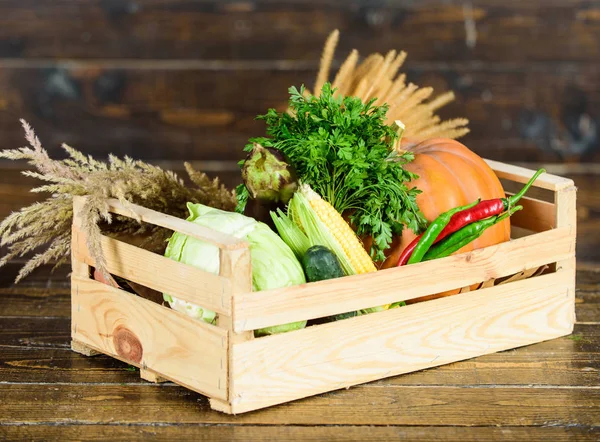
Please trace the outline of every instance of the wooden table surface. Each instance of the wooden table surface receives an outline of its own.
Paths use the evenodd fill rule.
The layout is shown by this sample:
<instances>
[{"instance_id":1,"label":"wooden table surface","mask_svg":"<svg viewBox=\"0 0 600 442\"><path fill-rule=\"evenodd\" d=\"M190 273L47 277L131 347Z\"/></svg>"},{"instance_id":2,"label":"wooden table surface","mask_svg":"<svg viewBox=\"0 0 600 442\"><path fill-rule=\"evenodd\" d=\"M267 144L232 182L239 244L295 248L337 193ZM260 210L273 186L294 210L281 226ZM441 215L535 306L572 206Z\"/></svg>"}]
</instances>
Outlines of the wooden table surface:
<instances>
[{"instance_id":1,"label":"wooden table surface","mask_svg":"<svg viewBox=\"0 0 600 442\"><path fill-rule=\"evenodd\" d=\"M600 219L600 175L596 169L579 166L557 166L561 174L573 178L579 189L578 257L576 305L577 322L573 335L559 339L329 393L239 416L229 416L211 410L205 397L170 383L157 385L142 381L137 370L107 356L85 357L70 351L70 291L66 268L50 275L48 269L41 269L19 286L11 284L20 263L11 263L0 271L0 440L85 440L184 439L220 441L289 440L395 440L400 439L483 441L502 439L519 440L600 440ZM0 183L0 216L4 217L17 201L25 201L24 185L11 183L8 171Z\"/></svg>"}]
</instances>

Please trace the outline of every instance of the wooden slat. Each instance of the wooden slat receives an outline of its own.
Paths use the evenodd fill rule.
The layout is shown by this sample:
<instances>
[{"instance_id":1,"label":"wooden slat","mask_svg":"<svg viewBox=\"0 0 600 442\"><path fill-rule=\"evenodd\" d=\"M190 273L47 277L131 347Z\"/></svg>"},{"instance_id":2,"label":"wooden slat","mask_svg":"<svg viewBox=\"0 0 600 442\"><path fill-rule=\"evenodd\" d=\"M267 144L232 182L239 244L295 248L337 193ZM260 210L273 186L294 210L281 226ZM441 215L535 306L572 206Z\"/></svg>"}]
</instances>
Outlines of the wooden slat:
<instances>
[{"instance_id":1,"label":"wooden slat","mask_svg":"<svg viewBox=\"0 0 600 442\"><path fill-rule=\"evenodd\" d=\"M221 160L238 161L243 157L242 148L249 138L264 135L265 122L255 120L256 115L265 113L269 107L282 107L288 99L287 88L292 85L313 84L316 72L314 68L283 69L258 63L245 64L233 63L226 66L170 66L88 62L45 61L43 65L32 64L16 67L0 60L0 90L9 90L0 106L0 145L10 148L23 145L23 134L18 120L23 117L31 123L52 156L64 155L60 147L62 141L104 160L109 152L150 160ZM472 132L463 139L464 143L481 156L507 162L524 161L558 162L564 159L600 162L598 136L588 130L600 104L600 91L597 87L598 70L594 65L559 67L548 65L503 65L451 63L417 63L409 59L406 65L409 81L432 86L439 92L453 89L458 99L440 112L443 118L464 116L469 118Z\"/></svg>"},{"instance_id":2,"label":"wooden slat","mask_svg":"<svg viewBox=\"0 0 600 442\"><path fill-rule=\"evenodd\" d=\"M525 167L516 166L492 160L485 160L494 171L498 177L521 183L526 183L534 175L535 171L524 168ZM538 187L554 191L565 189L574 185L573 180L546 173L544 173L537 178L532 187Z\"/></svg>"},{"instance_id":3,"label":"wooden slat","mask_svg":"<svg viewBox=\"0 0 600 442\"><path fill-rule=\"evenodd\" d=\"M585 426L567 427L558 426L532 427L477 427L419 426L415 427L391 426L306 426L276 425L269 426L237 425L233 426L205 425L200 432L197 427L176 425L160 426L152 426L151 430L143 427L131 426L70 424L69 426L36 425L32 426L15 425L1 427L0 432L9 440L105 440L129 442L136 439L150 436L159 440L188 440L218 442L266 442L288 440L301 442L328 441L352 441L379 442L405 440L418 440L424 442L453 441L473 442L512 441L519 442L537 440L551 440L555 442L578 441L597 441L600 436L600 429Z\"/></svg>"},{"instance_id":4,"label":"wooden slat","mask_svg":"<svg viewBox=\"0 0 600 442\"><path fill-rule=\"evenodd\" d=\"M386 426L396 425L436 427L440 426L545 427L589 428L598 425L600 389L592 387L542 388L532 389L516 387L469 388L440 386L430 387L415 387L358 388L344 390L246 415L230 416L210 410L206 399L182 388L163 387L150 385L144 388L137 385L101 385L91 389L89 385L49 385L0 384L0 424L47 424L70 425L79 423L89 425L109 423L114 426L146 424L152 428L176 424L224 424L231 429L250 424L274 425L335 426L343 425ZM196 428L199 434L208 433L205 428Z\"/></svg>"},{"instance_id":5,"label":"wooden slat","mask_svg":"<svg viewBox=\"0 0 600 442\"><path fill-rule=\"evenodd\" d=\"M404 373L520 346L569 334L573 329L572 301L567 295L570 274L566 271L548 275L396 309L237 344L233 348L233 375L236 379L237 395L232 402L233 412L240 413L327 391L341 388L383 377Z\"/></svg>"},{"instance_id":6,"label":"wooden slat","mask_svg":"<svg viewBox=\"0 0 600 442\"><path fill-rule=\"evenodd\" d=\"M356 47L363 53L393 49L406 49L413 60L473 60L485 62L502 61L513 63L544 61L595 62L600 49L600 31L597 25L597 3L581 0L530 0L526 2L479 0L467 9L464 4L437 0L422 0L418 2L324 2L319 0L238 2L179 0L146 0L142 3L112 2L97 0L79 0L75 8L69 0L4 0L0 5L1 20L0 33L0 56L30 58L119 58L206 60L252 59L317 61L326 36L334 27L342 30L338 59ZM476 38L466 38L467 25L473 26ZM29 26L20 26L26 20Z\"/></svg>"},{"instance_id":7,"label":"wooden slat","mask_svg":"<svg viewBox=\"0 0 600 442\"><path fill-rule=\"evenodd\" d=\"M72 338L92 348L142 368L148 368L163 377L194 390L222 399L226 399L227 359L227 332L218 328L192 319L187 316L128 293L91 280L73 278L72 320Z\"/></svg>"},{"instance_id":8,"label":"wooden slat","mask_svg":"<svg viewBox=\"0 0 600 442\"><path fill-rule=\"evenodd\" d=\"M52 348L67 348L69 344L70 290L67 294L61 289L60 293L49 290L44 293L44 289L25 287L17 288L0 289L0 297L4 300L0 305L0 346L40 346ZM579 264L577 271L577 283L576 302L577 320L585 323L600 322L600 275L598 270L588 269Z\"/></svg>"},{"instance_id":9,"label":"wooden slat","mask_svg":"<svg viewBox=\"0 0 600 442\"><path fill-rule=\"evenodd\" d=\"M23 316L25 317L4 317L0 318L0 348L5 347L14 347L35 349L40 348L67 349L71 348L70 318L60 317L41 318Z\"/></svg>"},{"instance_id":10,"label":"wooden slat","mask_svg":"<svg viewBox=\"0 0 600 442\"><path fill-rule=\"evenodd\" d=\"M596 323L576 324L573 335L521 348L515 351L491 354L460 363L444 365L431 370L419 371L397 377L383 379L367 385L374 388L390 385L435 385L458 386L483 385L542 386L595 386L600 368L600 310L597 293L578 293L576 306L579 320ZM70 319L32 318L2 318L3 329L0 333L0 378L4 382L25 382L33 384L40 383L135 384L140 383L139 373L127 364L104 354L89 359L70 350Z\"/></svg>"},{"instance_id":11,"label":"wooden slat","mask_svg":"<svg viewBox=\"0 0 600 442\"><path fill-rule=\"evenodd\" d=\"M90 384L101 383L117 385L121 384L142 383L138 369L134 370L126 364L110 356L100 355L90 358L74 352L67 348L45 348L7 347L0 350L0 377L3 382L10 382L14 383L25 382L32 384L49 382L67 384L85 383ZM67 331L69 326L65 324Z\"/></svg>"},{"instance_id":12,"label":"wooden slat","mask_svg":"<svg viewBox=\"0 0 600 442\"><path fill-rule=\"evenodd\" d=\"M523 206L523 210L517 212L511 216L511 225L516 226L530 230L534 232L542 232L552 229L556 224L555 206L554 204L527 197L524 197L519 200L518 204ZM507 193L507 195L512 195L511 193Z\"/></svg>"},{"instance_id":13,"label":"wooden slat","mask_svg":"<svg viewBox=\"0 0 600 442\"><path fill-rule=\"evenodd\" d=\"M584 265L578 263L576 268L577 272L576 279L576 317L577 321L585 323L594 323L600 322L600 266L592 265L586 269Z\"/></svg>"},{"instance_id":14,"label":"wooden slat","mask_svg":"<svg viewBox=\"0 0 600 442\"><path fill-rule=\"evenodd\" d=\"M222 314L231 314L231 280L170 259L103 235L101 239L102 249L105 255L108 271L113 274L192 303ZM73 249L77 259L91 266L96 266L95 262L88 252L83 232L73 236Z\"/></svg>"},{"instance_id":15,"label":"wooden slat","mask_svg":"<svg viewBox=\"0 0 600 442\"><path fill-rule=\"evenodd\" d=\"M342 280L332 280L267 291L247 293L234 297L235 331L253 330L264 327L351 311L429 295L508 275L574 256L574 236L570 227L548 231L467 253L413 265L366 274L346 277Z\"/></svg>"},{"instance_id":16,"label":"wooden slat","mask_svg":"<svg viewBox=\"0 0 600 442\"><path fill-rule=\"evenodd\" d=\"M170 215L164 214L132 203L130 207L123 206L118 200L113 199L108 201L109 205L109 210L113 213L137 219L144 222L179 232L222 248L233 249L249 247L247 242L238 238L220 232ZM135 210L135 215L131 212Z\"/></svg>"},{"instance_id":17,"label":"wooden slat","mask_svg":"<svg viewBox=\"0 0 600 442\"><path fill-rule=\"evenodd\" d=\"M3 301L0 304L0 317L17 316L40 317L68 317L70 314L70 296L71 292L70 287L58 288L47 288L41 287L42 283L39 283L37 287L20 286L7 288L0 288L0 297ZM63 276L66 285L68 280L66 276Z\"/></svg>"}]
</instances>

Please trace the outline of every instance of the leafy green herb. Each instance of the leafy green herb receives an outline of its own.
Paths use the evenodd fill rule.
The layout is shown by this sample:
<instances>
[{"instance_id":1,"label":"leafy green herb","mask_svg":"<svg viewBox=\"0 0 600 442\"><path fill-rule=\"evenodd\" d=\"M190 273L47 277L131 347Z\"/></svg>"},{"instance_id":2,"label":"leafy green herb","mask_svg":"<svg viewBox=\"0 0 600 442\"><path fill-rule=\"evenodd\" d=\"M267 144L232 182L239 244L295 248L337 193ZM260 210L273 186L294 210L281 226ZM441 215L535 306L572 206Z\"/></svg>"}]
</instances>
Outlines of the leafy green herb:
<instances>
[{"instance_id":1,"label":"leafy green herb","mask_svg":"<svg viewBox=\"0 0 600 442\"><path fill-rule=\"evenodd\" d=\"M404 165L414 159L412 153L397 154L391 147L398 135L393 128L385 124L387 106L374 106L374 99L366 103L355 97L336 97L329 83L325 83L319 97L304 96L304 88L290 87L290 113L280 113L273 109L256 118L266 121L268 138L249 140L281 150L289 159L301 180L309 185L341 213L348 214L359 235L370 235L374 239L370 255L376 260L384 260L384 250L388 248L394 234L401 234L405 225L418 234L427 224L416 203L416 195L421 192L415 188L409 188L406 183L418 177L404 169ZM251 149L250 143L245 150Z\"/></svg>"},{"instance_id":2,"label":"leafy green herb","mask_svg":"<svg viewBox=\"0 0 600 442\"><path fill-rule=\"evenodd\" d=\"M243 183L236 186L235 190L237 203L235 210L238 214L239 213L243 214L249 197L249 191ZM238 163L243 167L243 162Z\"/></svg>"}]
</instances>

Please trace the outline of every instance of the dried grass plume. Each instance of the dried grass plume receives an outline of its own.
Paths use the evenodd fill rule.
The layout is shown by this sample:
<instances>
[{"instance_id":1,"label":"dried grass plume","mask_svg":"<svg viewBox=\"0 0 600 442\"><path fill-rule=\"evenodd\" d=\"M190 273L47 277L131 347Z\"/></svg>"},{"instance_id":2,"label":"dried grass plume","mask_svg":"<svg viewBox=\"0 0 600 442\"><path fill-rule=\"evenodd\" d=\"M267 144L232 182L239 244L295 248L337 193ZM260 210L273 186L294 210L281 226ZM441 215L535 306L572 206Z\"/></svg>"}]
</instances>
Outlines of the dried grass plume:
<instances>
[{"instance_id":1,"label":"dried grass plume","mask_svg":"<svg viewBox=\"0 0 600 442\"><path fill-rule=\"evenodd\" d=\"M358 51L354 48L342 64L333 81L332 85L340 95L360 97L364 102L376 97L376 105L388 104L387 125L400 120L407 126L403 136L417 141L437 137L456 139L469 133L467 118L456 118L443 121L434 112L455 99L454 93L449 91L433 98L433 88L429 87L422 88L412 83L406 83L406 75L398 72L405 61L407 54L403 51L397 52L393 50L384 55L377 53L370 54L360 64ZM329 80L329 72L339 38L339 30L334 30L326 41L315 86L314 93L319 94L323 84Z\"/></svg>"},{"instance_id":2,"label":"dried grass plume","mask_svg":"<svg viewBox=\"0 0 600 442\"><path fill-rule=\"evenodd\" d=\"M10 215L0 223L0 245L8 246L8 253L0 259L0 268L13 258L34 254L19 271L16 283L39 266L50 263L63 264L69 260L71 245L71 226L73 215L73 196L88 195L82 211L82 227L87 235L89 252L95 260L97 269L107 276L106 264L100 244L101 224L104 232L111 234L145 235L151 244L164 241L170 232L165 229L145 225L125 217L113 216L108 211L108 199L115 198L128 207L133 203L164 213L183 218L187 216L186 202L200 203L225 210L234 210L236 197L216 179L211 179L204 173L195 170L186 162L185 167L193 186L188 186L175 173L147 163L126 157L121 159L111 154L107 162L98 161L66 145L62 146L69 156L64 160L51 159L28 123L21 120L29 146L16 149L0 151L0 158L15 160L26 160L36 171L23 171L24 175L39 179L44 183L30 191L51 194L45 201L32 204Z\"/></svg>"}]
</instances>

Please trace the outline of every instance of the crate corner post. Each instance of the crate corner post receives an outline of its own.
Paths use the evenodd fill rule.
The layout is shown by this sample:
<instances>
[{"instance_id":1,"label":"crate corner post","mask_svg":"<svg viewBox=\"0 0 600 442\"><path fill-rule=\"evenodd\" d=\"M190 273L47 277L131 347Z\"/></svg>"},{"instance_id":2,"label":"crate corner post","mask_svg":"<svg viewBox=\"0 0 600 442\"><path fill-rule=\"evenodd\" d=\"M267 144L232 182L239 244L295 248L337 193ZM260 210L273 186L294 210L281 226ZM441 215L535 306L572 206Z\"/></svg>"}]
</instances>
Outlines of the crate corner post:
<instances>
[{"instance_id":1,"label":"crate corner post","mask_svg":"<svg viewBox=\"0 0 600 442\"><path fill-rule=\"evenodd\" d=\"M77 278L89 278L90 274L90 268L81 258L81 254L79 249L81 245L85 246L86 239L84 234L81 229L82 222L80 213L85 203L85 197L75 196L73 199L73 215L71 245L71 309L73 313L78 307L78 294L79 290L78 285ZM71 326L71 350L77 353L87 356L94 356L102 353L77 339L77 324L73 319L75 315L71 314L72 321Z\"/></svg>"},{"instance_id":2,"label":"crate corner post","mask_svg":"<svg viewBox=\"0 0 600 442\"><path fill-rule=\"evenodd\" d=\"M233 361L232 353L236 344L254 339L253 331L235 332L234 327L235 320L234 315L235 310L234 306L236 294L240 294L247 293L252 291L251 257L248 244L241 243L238 247L220 248L219 260L220 262L220 276L227 279L231 285L231 315L217 315L217 326L227 331L228 336L227 361L227 401L214 398L210 398L210 406L214 410L230 414L236 414L235 403L239 402L240 398L236 396L235 381L232 375L233 371L232 367Z\"/></svg>"},{"instance_id":3,"label":"crate corner post","mask_svg":"<svg viewBox=\"0 0 600 442\"><path fill-rule=\"evenodd\" d=\"M577 189L572 181L564 179L565 185L557 189L554 196L556 211L555 218L556 228L569 228L569 235L573 238L572 245L573 256L567 259L556 262L556 268L557 272L565 272L565 277L568 278L568 295L569 301L572 306L570 313L570 328L567 334L572 333L576 321L575 312L576 263L575 249L576 245L577 222L576 205L576 197Z\"/></svg>"}]
</instances>

